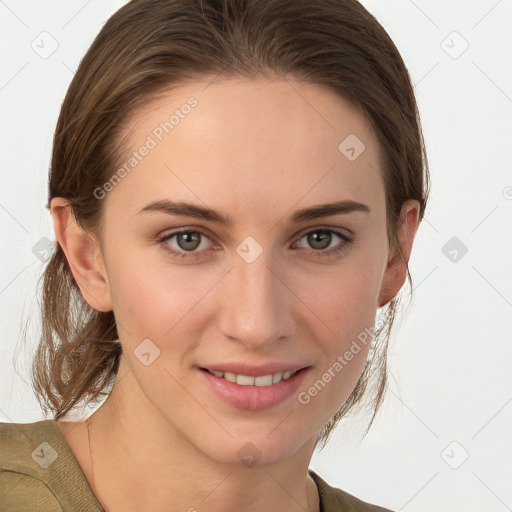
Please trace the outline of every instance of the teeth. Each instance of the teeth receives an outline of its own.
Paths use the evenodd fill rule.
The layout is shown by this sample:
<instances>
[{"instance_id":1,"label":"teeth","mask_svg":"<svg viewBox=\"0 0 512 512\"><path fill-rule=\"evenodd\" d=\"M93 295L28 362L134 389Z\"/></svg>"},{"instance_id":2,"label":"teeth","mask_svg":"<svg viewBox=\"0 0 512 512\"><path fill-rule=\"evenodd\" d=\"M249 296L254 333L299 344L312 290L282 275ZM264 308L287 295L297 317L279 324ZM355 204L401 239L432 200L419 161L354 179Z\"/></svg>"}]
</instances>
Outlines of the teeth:
<instances>
[{"instance_id":1,"label":"teeth","mask_svg":"<svg viewBox=\"0 0 512 512\"><path fill-rule=\"evenodd\" d=\"M234 373L228 372L226 372L223 376L224 378L230 382L237 382L237 377Z\"/></svg>"},{"instance_id":2,"label":"teeth","mask_svg":"<svg viewBox=\"0 0 512 512\"><path fill-rule=\"evenodd\" d=\"M251 386L255 384L255 378L250 376L238 375L236 377L236 383L240 385L246 386L251 385Z\"/></svg>"},{"instance_id":3,"label":"teeth","mask_svg":"<svg viewBox=\"0 0 512 512\"><path fill-rule=\"evenodd\" d=\"M283 378L283 374L281 373L275 373L277 374L273 374L272 383L276 383L280 382Z\"/></svg>"},{"instance_id":4,"label":"teeth","mask_svg":"<svg viewBox=\"0 0 512 512\"><path fill-rule=\"evenodd\" d=\"M282 372L255 377L252 376L240 375L229 372L213 371L207 370L211 374L223 378L233 383L244 386L256 386L265 387L288 379L298 371L290 371Z\"/></svg>"},{"instance_id":5,"label":"teeth","mask_svg":"<svg viewBox=\"0 0 512 512\"><path fill-rule=\"evenodd\" d=\"M272 385L273 381L273 376L274 375L270 374L269 375L261 376L255 378L253 383L257 386L268 386Z\"/></svg>"}]
</instances>

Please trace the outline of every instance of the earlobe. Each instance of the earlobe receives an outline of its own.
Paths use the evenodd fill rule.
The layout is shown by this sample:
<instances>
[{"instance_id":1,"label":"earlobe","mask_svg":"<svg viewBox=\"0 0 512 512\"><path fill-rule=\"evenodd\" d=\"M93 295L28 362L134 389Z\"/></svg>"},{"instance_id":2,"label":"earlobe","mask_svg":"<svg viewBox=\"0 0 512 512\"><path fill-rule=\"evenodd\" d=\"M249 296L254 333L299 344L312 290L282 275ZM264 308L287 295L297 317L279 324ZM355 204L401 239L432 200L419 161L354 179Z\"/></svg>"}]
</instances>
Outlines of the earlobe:
<instances>
[{"instance_id":1,"label":"earlobe","mask_svg":"<svg viewBox=\"0 0 512 512\"><path fill-rule=\"evenodd\" d=\"M67 259L69 266L85 300L93 308L98 311L105 312L112 310L112 303L106 271L97 241L89 234L84 231L77 223L68 200L61 198L55 198L51 200L50 209L54 225L55 235Z\"/></svg>"},{"instance_id":2,"label":"earlobe","mask_svg":"<svg viewBox=\"0 0 512 512\"><path fill-rule=\"evenodd\" d=\"M394 248L387 263L382 282L378 300L378 307L384 306L395 297L402 287L405 281L407 274L407 264L409 261L413 243L420 221L419 216L420 206L418 201L412 199L405 202L402 206L399 225L397 228L397 236L400 246L400 251Z\"/></svg>"}]
</instances>

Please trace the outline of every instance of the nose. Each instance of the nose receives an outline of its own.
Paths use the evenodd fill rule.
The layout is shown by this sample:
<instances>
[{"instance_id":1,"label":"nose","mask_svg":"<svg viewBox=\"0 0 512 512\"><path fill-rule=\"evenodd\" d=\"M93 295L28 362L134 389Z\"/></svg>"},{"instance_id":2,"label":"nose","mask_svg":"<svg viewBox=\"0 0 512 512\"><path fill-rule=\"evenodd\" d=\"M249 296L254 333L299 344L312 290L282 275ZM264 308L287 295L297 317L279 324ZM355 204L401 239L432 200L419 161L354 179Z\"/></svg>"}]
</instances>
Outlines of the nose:
<instances>
[{"instance_id":1,"label":"nose","mask_svg":"<svg viewBox=\"0 0 512 512\"><path fill-rule=\"evenodd\" d=\"M274 261L268 251L263 251L255 260L249 263L242 258L235 255L233 268L223 281L219 314L220 330L225 336L244 344L247 348L261 350L268 348L275 342L281 339L294 336L295 330L294 309L299 301L287 285L286 271Z\"/></svg>"}]
</instances>

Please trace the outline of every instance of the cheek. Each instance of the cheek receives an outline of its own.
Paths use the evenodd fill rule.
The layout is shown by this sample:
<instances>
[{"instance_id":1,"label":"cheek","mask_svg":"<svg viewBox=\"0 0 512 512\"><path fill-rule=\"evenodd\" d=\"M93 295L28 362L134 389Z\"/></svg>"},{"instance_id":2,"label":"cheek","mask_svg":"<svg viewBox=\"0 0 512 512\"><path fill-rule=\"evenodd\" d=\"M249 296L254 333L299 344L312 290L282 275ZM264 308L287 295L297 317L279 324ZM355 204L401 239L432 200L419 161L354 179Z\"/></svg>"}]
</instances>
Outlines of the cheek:
<instances>
[{"instance_id":1,"label":"cheek","mask_svg":"<svg viewBox=\"0 0 512 512\"><path fill-rule=\"evenodd\" d=\"M297 290L299 290L305 304L317 315L320 322L324 324L326 333L322 338L328 337L327 332L341 341L358 334L360 329L373 324L377 307L378 297L382 277L379 269L383 264L375 258L368 257L363 254L353 254L337 267L330 267L310 273L303 272L297 276Z\"/></svg>"},{"instance_id":2,"label":"cheek","mask_svg":"<svg viewBox=\"0 0 512 512\"><path fill-rule=\"evenodd\" d=\"M210 280L207 273L202 274L192 266L169 265L161 255L145 259L144 250L132 255L127 255L114 267L111 278L109 273L109 279L113 293L113 302L116 319L120 325L133 340L153 337L162 341L171 340L175 332L182 329L189 322L197 306L213 286L217 277L212 275Z\"/></svg>"},{"instance_id":3,"label":"cheek","mask_svg":"<svg viewBox=\"0 0 512 512\"><path fill-rule=\"evenodd\" d=\"M299 396L299 402L303 404L311 403L312 407L317 407L326 413L326 420L338 409L351 393L361 374L371 344L380 286L383 257L375 257L378 252L367 251L346 259L346 265L339 266L336 271L330 270L321 274L316 274L314 279L305 276L301 277L303 289L307 291L304 301L315 314L316 318L311 317L310 325L316 325L312 328L319 355L319 367L302 389L303 395Z\"/></svg>"},{"instance_id":4,"label":"cheek","mask_svg":"<svg viewBox=\"0 0 512 512\"><path fill-rule=\"evenodd\" d=\"M317 310L321 312L321 318L329 330L324 330L323 342L323 349L326 357L322 369L337 374L342 372L343 376L336 380L344 380L350 388L355 383L365 362L371 340L371 330L374 324L376 311L376 299L378 288L370 273L359 273L353 271L346 273L341 273L338 279L334 279L330 286L330 291L323 297L317 297L318 303Z\"/></svg>"}]
</instances>

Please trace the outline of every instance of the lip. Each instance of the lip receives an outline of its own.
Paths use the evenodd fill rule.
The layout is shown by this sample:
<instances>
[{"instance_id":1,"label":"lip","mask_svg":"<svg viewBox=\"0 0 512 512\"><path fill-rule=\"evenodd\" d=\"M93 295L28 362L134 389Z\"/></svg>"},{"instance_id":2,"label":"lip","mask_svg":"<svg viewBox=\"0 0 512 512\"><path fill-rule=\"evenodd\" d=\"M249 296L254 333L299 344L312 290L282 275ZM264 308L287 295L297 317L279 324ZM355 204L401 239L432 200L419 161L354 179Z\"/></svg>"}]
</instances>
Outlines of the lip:
<instances>
[{"instance_id":1,"label":"lip","mask_svg":"<svg viewBox=\"0 0 512 512\"><path fill-rule=\"evenodd\" d=\"M222 363L205 365L199 367L212 371L216 371L229 372L241 375L251 376L255 377L277 373L283 373L286 371L297 371L307 367L307 365L272 362L261 365L251 365L244 363L238 363L234 362L232 363Z\"/></svg>"},{"instance_id":2,"label":"lip","mask_svg":"<svg viewBox=\"0 0 512 512\"><path fill-rule=\"evenodd\" d=\"M239 409L252 410L261 410L273 407L284 401L295 393L301 385L310 369L310 367L296 367L293 371L300 370L288 379L269 386L245 386L230 382L221 377L217 377L209 373L206 369L197 367L197 370L200 376L211 391L219 398L225 402ZM273 371L268 371L268 366L258 368L258 369L241 365L231 366L218 366L220 371L224 371L220 368L238 368L233 373L252 376L265 375L272 373L278 373L280 369ZM252 370L252 375L245 372ZM286 368L292 369L294 368L287 365ZM208 369L213 371L213 367ZM279 368L283 368L282 364Z\"/></svg>"}]
</instances>

